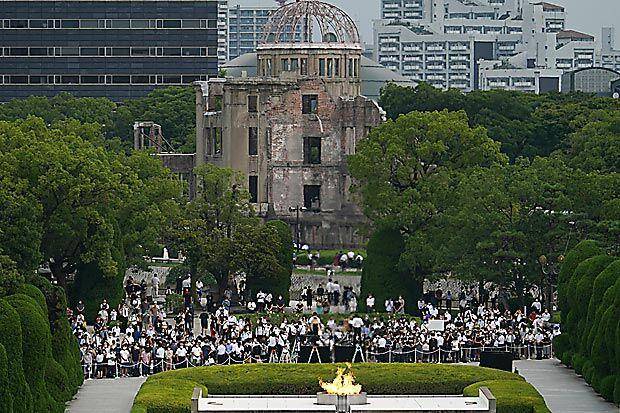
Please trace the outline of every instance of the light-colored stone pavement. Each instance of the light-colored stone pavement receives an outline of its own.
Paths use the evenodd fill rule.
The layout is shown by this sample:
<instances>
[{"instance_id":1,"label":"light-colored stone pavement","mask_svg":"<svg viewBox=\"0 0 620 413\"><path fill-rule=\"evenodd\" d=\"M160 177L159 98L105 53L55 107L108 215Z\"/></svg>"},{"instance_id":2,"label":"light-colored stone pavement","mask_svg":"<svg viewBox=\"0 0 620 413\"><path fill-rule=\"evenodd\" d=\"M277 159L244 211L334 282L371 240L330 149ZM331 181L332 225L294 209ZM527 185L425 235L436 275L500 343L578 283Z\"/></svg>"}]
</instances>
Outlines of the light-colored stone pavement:
<instances>
[{"instance_id":1,"label":"light-colored stone pavement","mask_svg":"<svg viewBox=\"0 0 620 413\"><path fill-rule=\"evenodd\" d=\"M556 359L548 360L522 360L514 362L514 366L522 376L542 394L550 410L554 413L620 413L620 409L613 404L607 402L593 391L587 383L572 370L565 367Z\"/></svg>"},{"instance_id":2,"label":"light-colored stone pavement","mask_svg":"<svg viewBox=\"0 0 620 413\"><path fill-rule=\"evenodd\" d=\"M66 413L129 413L131 409L135 395L146 378L120 378L116 379L95 379L86 381L80 389L74 399L67 405Z\"/></svg>"}]
</instances>

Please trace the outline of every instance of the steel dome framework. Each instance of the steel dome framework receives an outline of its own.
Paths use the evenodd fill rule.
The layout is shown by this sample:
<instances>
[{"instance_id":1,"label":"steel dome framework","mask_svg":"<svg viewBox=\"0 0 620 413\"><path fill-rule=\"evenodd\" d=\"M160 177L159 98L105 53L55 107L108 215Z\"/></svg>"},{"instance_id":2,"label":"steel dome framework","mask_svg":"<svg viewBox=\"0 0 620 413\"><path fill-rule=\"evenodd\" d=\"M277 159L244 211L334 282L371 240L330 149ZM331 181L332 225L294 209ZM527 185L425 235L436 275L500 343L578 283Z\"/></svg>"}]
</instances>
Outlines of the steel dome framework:
<instances>
[{"instance_id":1,"label":"steel dome framework","mask_svg":"<svg viewBox=\"0 0 620 413\"><path fill-rule=\"evenodd\" d=\"M295 43L314 43L314 34L320 35L320 43L335 43L360 44L360 38L358 30L352 19L341 9L333 5L317 0L298 0L294 2L286 4L275 11L270 17L263 30L262 44ZM314 32L317 27L320 33Z\"/></svg>"}]
</instances>

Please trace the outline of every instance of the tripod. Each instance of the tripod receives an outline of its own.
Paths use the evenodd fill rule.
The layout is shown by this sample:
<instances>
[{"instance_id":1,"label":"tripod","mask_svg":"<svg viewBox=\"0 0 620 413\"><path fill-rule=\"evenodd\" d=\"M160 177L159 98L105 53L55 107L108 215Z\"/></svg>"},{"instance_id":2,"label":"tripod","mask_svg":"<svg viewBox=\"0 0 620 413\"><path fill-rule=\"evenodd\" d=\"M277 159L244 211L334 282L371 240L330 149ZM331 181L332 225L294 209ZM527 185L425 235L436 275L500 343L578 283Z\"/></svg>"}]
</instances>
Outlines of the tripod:
<instances>
[{"instance_id":1,"label":"tripod","mask_svg":"<svg viewBox=\"0 0 620 413\"><path fill-rule=\"evenodd\" d=\"M316 345L314 345L309 355L308 364L312 362L311 361L314 353L316 355L319 364L322 364L320 353Z\"/></svg>"},{"instance_id":2,"label":"tripod","mask_svg":"<svg viewBox=\"0 0 620 413\"><path fill-rule=\"evenodd\" d=\"M359 355L361 362L365 362L364 353L360 344L356 344L356 347L352 358L352 362L356 362L356 357Z\"/></svg>"}]
</instances>

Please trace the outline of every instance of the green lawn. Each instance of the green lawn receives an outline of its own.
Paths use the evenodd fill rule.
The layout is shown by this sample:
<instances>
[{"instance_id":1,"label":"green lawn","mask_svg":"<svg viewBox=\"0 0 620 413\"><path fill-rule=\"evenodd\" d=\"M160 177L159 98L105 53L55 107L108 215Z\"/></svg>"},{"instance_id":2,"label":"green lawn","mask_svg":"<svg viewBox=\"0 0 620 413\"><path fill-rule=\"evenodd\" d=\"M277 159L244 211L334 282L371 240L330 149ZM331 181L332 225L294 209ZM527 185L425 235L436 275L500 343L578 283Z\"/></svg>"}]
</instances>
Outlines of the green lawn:
<instances>
[{"instance_id":1,"label":"green lawn","mask_svg":"<svg viewBox=\"0 0 620 413\"><path fill-rule=\"evenodd\" d=\"M201 387L212 394L253 394L260 395L303 394L314 394L320 390L318 378L331 379L339 365L328 364L247 364L240 365L191 368L162 373L149 377L136 396L132 413L172 413L189 412L191 395L193 387ZM498 370L464 365L406 364L389 364L361 363L352 367L357 380L369 394L442 394L460 395L464 392L477 394L477 384L483 382L488 385L498 400L498 413L548 413L542 397L518 375Z\"/></svg>"}]
</instances>

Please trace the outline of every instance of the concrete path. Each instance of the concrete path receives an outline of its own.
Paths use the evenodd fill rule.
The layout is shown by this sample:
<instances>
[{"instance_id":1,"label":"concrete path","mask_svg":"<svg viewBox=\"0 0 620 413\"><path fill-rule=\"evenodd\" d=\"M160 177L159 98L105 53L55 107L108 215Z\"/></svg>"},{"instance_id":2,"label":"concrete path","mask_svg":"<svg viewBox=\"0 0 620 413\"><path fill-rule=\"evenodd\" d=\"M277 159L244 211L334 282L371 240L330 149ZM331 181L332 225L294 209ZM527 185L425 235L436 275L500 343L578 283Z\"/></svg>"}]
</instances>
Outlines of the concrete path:
<instances>
[{"instance_id":1,"label":"concrete path","mask_svg":"<svg viewBox=\"0 0 620 413\"><path fill-rule=\"evenodd\" d=\"M613 404L606 401L598 395L594 391L587 383L572 370L565 367L556 359L548 360L522 360L514 362L514 366L522 376L542 394L550 410L554 413L620 413L620 409Z\"/></svg>"},{"instance_id":2,"label":"concrete path","mask_svg":"<svg viewBox=\"0 0 620 413\"><path fill-rule=\"evenodd\" d=\"M79 390L74 399L68 403L66 413L129 413L131 409L135 395L146 378L120 378L118 379L95 379L87 380Z\"/></svg>"}]
</instances>

